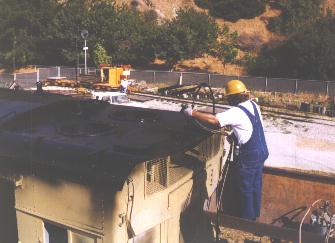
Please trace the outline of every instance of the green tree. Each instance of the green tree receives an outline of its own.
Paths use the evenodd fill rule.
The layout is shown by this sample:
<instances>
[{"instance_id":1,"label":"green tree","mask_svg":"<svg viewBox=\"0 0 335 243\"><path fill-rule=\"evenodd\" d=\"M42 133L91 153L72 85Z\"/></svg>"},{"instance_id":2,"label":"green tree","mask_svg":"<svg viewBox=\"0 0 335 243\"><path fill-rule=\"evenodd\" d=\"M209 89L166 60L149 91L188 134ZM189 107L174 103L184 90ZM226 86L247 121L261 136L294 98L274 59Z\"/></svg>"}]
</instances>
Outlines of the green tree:
<instances>
[{"instance_id":1,"label":"green tree","mask_svg":"<svg viewBox=\"0 0 335 243\"><path fill-rule=\"evenodd\" d=\"M215 47L212 52L213 55L223 61L224 64L229 63L233 63L235 62L238 55L239 49L238 50L237 40L238 36L237 32L230 32L229 27L225 25L221 30L220 28L218 41Z\"/></svg>"},{"instance_id":2,"label":"green tree","mask_svg":"<svg viewBox=\"0 0 335 243\"><path fill-rule=\"evenodd\" d=\"M72 0L70 1L63 1L62 3L58 3L58 10L52 21L53 25L51 29L46 30L44 37L39 40L39 47L41 53L42 63L50 65L62 64L65 65L75 65L78 52L82 55L82 49L84 42L80 35L81 30L88 29L89 35L87 42L89 47L89 54L92 52L95 40L94 30L92 24L93 14L89 7L90 1L86 0ZM92 64L91 58L88 58L90 64Z\"/></svg>"},{"instance_id":3,"label":"green tree","mask_svg":"<svg viewBox=\"0 0 335 243\"><path fill-rule=\"evenodd\" d=\"M0 39L2 62L8 67L22 66L34 62L38 61L38 55L36 52L40 49L36 42L44 35L44 31L50 26L50 19L52 19L57 6L56 1L50 0L42 1L44 0L36 0L32 1L26 0L16 0L10 1L0 0L1 7L0 10L0 30L1 28Z\"/></svg>"},{"instance_id":4,"label":"green tree","mask_svg":"<svg viewBox=\"0 0 335 243\"><path fill-rule=\"evenodd\" d=\"M96 67L97 65L97 67L101 64L109 64L113 63L110 61L112 61L110 56L108 56L108 54L105 48L99 43L98 43L94 46L93 55L93 61Z\"/></svg>"},{"instance_id":5,"label":"green tree","mask_svg":"<svg viewBox=\"0 0 335 243\"><path fill-rule=\"evenodd\" d=\"M160 57L165 58L170 66L171 66L183 59L195 58L209 52L216 44L219 28L214 19L213 19L204 13L200 13L192 9L178 10L177 17L163 26L158 39L161 44L161 48L159 53Z\"/></svg>"},{"instance_id":6,"label":"green tree","mask_svg":"<svg viewBox=\"0 0 335 243\"><path fill-rule=\"evenodd\" d=\"M331 16L327 16L300 30L290 37L288 41L281 46L275 49L263 52L256 60L254 64L249 66L249 70L253 74L297 78L335 80L335 18Z\"/></svg>"},{"instance_id":7,"label":"green tree","mask_svg":"<svg viewBox=\"0 0 335 243\"><path fill-rule=\"evenodd\" d=\"M305 27L305 26L314 22L322 16L321 5L325 0L280 0L275 3L277 8L281 9L282 13L280 16L276 17L270 19L269 28L273 31L284 34L289 35L300 29Z\"/></svg>"},{"instance_id":8,"label":"green tree","mask_svg":"<svg viewBox=\"0 0 335 243\"><path fill-rule=\"evenodd\" d=\"M95 4L93 9L94 13L94 27L97 38L98 41L103 44L115 63L123 64L127 63L132 64L148 63L155 58L155 49L156 23L152 22L146 22L142 14L138 12L129 10L127 6L124 5L119 7L111 3L102 2L98 4Z\"/></svg>"},{"instance_id":9,"label":"green tree","mask_svg":"<svg viewBox=\"0 0 335 243\"><path fill-rule=\"evenodd\" d=\"M204 8L208 8L211 15L217 17L222 18L229 21L236 21L240 19L248 19L253 18L259 15L265 11L267 0L195 0L195 3L200 7Z\"/></svg>"}]
</instances>

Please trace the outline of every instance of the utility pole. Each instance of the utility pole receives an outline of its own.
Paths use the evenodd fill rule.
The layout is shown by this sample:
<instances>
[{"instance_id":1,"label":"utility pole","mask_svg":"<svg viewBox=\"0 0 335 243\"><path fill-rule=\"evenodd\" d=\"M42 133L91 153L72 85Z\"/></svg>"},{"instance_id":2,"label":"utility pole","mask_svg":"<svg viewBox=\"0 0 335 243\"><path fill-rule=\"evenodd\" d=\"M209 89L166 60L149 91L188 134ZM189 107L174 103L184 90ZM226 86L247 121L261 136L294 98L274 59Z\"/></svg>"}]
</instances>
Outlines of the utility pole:
<instances>
[{"instance_id":1,"label":"utility pole","mask_svg":"<svg viewBox=\"0 0 335 243\"><path fill-rule=\"evenodd\" d=\"M14 35L13 40L13 44L12 57L13 73L15 73L16 69L16 35Z\"/></svg>"},{"instance_id":2,"label":"utility pole","mask_svg":"<svg viewBox=\"0 0 335 243\"><path fill-rule=\"evenodd\" d=\"M78 28L75 39L76 57L76 67L75 71L76 77L76 81L78 81L78 74L79 64L79 60L78 45L78 36L79 30Z\"/></svg>"},{"instance_id":3,"label":"utility pole","mask_svg":"<svg viewBox=\"0 0 335 243\"><path fill-rule=\"evenodd\" d=\"M85 75L87 75L87 49L88 51L87 43L86 39L84 40L85 44L84 49L83 47L85 54Z\"/></svg>"},{"instance_id":4,"label":"utility pole","mask_svg":"<svg viewBox=\"0 0 335 243\"><path fill-rule=\"evenodd\" d=\"M83 48L85 55L85 75L87 75L87 49L88 51L87 42L88 34L88 30L85 29L81 31L81 36L84 40L84 48Z\"/></svg>"}]
</instances>

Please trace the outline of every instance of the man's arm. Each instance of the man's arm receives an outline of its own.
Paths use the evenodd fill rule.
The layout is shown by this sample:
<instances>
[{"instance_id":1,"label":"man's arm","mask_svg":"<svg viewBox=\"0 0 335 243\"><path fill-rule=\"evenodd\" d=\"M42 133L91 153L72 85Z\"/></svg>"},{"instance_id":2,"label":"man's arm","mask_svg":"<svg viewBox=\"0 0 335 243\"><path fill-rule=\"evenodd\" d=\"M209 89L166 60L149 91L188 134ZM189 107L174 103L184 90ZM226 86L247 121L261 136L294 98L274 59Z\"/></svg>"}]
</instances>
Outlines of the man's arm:
<instances>
[{"instance_id":1,"label":"man's arm","mask_svg":"<svg viewBox=\"0 0 335 243\"><path fill-rule=\"evenodd\" d=\"M202 122L210 124L215 126L220 127L220 125L219 121L215 115L198 111L194 110L193 111L191 116L196 119Z\"/></svg>"}]
</instances>

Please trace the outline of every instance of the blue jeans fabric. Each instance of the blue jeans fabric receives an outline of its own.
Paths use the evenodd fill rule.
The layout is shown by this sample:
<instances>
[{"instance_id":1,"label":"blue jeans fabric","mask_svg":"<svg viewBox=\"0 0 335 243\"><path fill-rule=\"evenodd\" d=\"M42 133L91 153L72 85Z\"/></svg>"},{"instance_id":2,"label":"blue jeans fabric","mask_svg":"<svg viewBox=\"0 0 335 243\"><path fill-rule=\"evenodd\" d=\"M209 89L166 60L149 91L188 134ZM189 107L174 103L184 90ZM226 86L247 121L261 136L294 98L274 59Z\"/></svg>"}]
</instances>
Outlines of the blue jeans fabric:
<instances>
[{"instance_id":1,"label":"blue jeans fabric","mask_svg":"<svg viewBox=\"0 0 335 243\"><path fill-rule=\"evenodd\" d=\"M256 218L260 216L261 201L262 195L262 185L263 165L254 167L248 167L244 166L243 161L238 168L238 188L239 192L240 212L240 217L250 220L256 220Z\"/></svg>"},{"instance_id":2,"label":"blue jeans fabric","mask_svg":"<svg viewBox=\"0 0 335 243\"><path fill-rule=\"evenodd\" d=\"M265 139L263 127L255 104L251 101L254 111L254 115L243 106L237 106L245 112L252 124L253 128L251 137L247 143L241 145L240 149L240 153L237 159L238 161L238 187L240 207L240 216L246 219L253 220L260 216L261 201L262 193L262 179L264 163L269 154Z\"/></svg>"}]
</instances>

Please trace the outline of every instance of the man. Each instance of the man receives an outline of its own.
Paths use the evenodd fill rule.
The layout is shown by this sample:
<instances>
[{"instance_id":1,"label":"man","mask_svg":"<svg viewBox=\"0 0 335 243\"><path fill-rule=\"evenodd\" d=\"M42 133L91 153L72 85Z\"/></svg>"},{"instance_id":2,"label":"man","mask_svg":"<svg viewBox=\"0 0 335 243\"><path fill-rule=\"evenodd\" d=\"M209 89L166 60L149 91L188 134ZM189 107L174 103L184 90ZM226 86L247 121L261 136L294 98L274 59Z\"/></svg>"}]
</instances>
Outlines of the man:
<instances>
[{"instance_id":1,"label":"man","mask_svg":"<svg viewBox=\"0 0 335 243\"><path fill-rule=\"evenodd\" d=\"M244 84L239 80L231 80L226 85L226 94L229 104L235 107L224 112L214 115L197 111L190 108L184 109L184 114L200 121L221 127L229 125L232 127L239 149L234 153L238 152L237 159L238 163L237 168L237 177L241 217L254 221L260 214L263 164L269 155L265 139L261 114L258 105L249 99L249 93Z\"/></svg>"},{"instance_id":2,"label":"man","mask_svg":"<svg viewBox=\"0 0 335 243\"><path fill-rule=\"evenodd\" d=\"M123 93L127 93L129 82L128 80L124 79L122 79L121 82L120 92Z\"/></svg>"},{"instance_id":3,"label":"man","mask_svg":"<svg viewBox=\"0 0 335 243\"><path fill-rule=\"evenodd\" d=\"M38 94L42 94L43 92L43 84L39 79L36 83L36 93Z\"/></svg>"}]
</instances>

